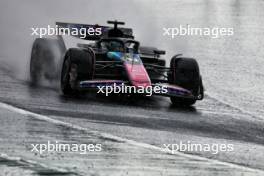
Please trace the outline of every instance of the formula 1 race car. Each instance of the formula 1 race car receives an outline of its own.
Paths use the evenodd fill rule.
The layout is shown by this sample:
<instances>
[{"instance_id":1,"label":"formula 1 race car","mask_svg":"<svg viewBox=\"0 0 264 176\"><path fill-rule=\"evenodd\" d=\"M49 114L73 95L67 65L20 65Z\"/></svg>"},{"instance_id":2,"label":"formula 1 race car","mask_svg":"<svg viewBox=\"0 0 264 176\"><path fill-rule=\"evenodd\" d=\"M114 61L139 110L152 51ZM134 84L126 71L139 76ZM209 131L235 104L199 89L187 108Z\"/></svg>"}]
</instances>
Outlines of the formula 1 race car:
<instances>
[{"instance_id":1,"label":"formula 1 race car","mask_svg":"<svg viewBox=\"0 0 264 176\"><path fill-rule=\"evenodd\" d=\"M165 54L165 51L152 47L141 46L139 42L134 39L132 28L127 28L119 27L119 25L124 25L124 22L114 21L108 21L108 24L113 24L113 27L105 26L56 22L56 26L60 29L68 28L70 33L75 29L79 29L83 28L89 31L98 31L92 34L81 37L80 34L70 35L79 39L83 39L81 43L76 43L75 47L67 48L62 35L57 35L57 39L45 38L37 38L34 42L32 49L30 65L30 72L31 82L36 85L44 78L51 80L60 80L60 84L61 90L64 95L70 95L79 92L91 89L97 89L100 87L123 85L138 87L159 87L166 88L166 91L159 93L153 93L160 95L170 97L171 101L174 105L181 105L188 106L193 104L198 100L202 100L204 96L204 92L202 80L200 73L198 64L195 59L183 57L179 54L172 57L170 61L170 66L166 68L166 62L161 56Z\"/></svg>"}]
</instances>

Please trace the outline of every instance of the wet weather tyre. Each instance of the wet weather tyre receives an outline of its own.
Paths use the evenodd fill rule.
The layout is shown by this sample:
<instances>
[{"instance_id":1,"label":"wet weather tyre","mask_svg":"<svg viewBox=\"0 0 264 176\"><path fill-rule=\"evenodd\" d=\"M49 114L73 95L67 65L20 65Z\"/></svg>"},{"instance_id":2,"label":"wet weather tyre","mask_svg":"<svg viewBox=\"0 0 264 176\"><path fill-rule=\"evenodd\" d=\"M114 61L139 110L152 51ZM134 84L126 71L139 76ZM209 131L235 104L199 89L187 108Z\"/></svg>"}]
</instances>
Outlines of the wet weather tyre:
<instances>
[{"instance_id":1,"label":"wet weather tyre","mask_svg":"<svg viewBox=\"0 0 264 176\"><path fill-rule=\"evenodd\" d=\"M34 42L32 47L30 63L30 80L32 85L38 85L43 77L50 80L55 79L57 75L56 76L56 71L55 56L54 51L51 44L55 44L55 40L43 38L37 38Z\"/></svg>"},{"instance_id":2,"label":"wet weather tyre","mask_svg":"<svg viewBox=\"0 0 264 176\"><path fill-rule=\"evenodd\" d=\"M179 86L191 91L194 96L198 96L203 90L202 89L202 82L197 61L195 59L189 58L179 58L176 56L171 59L170 66L170 73L168 76L168 80L170 84L178 85ZM176 97L170 97L171 101L173 105L182 106L190 106L196 103L196 99L191 99Z\"/></svg>"},{"instance_id":3,"label":"wet weather tyre","mask_svg":"<svg viewBox=\"0 0 264 176\"><path fill-rule=\"evenodd\" d=\"M79 93L78 86L79 81L85 80L89 80L93 78L94 70L94 66L95 60L93 52L90 50L83 50L79 49L71 48L66 53L62 67L61 76L61 90L64 96L65 95L71 95Z\"/></svg>"},{"instance_id":4,"label":"wet weather tyre","mask_svg":"<svg viewBox=\"0 0 264 176\"><path fill-rule=\"evenodd\" d=\"M40 39L36 39L34 42L31 53L30 66L30 80L32 85L38 85L39 82L41 77L42 72L42 68L41 61L42 59L40 55L40 51L42 47L42 42L44 41Z\"/></svg>"}]
</instances>

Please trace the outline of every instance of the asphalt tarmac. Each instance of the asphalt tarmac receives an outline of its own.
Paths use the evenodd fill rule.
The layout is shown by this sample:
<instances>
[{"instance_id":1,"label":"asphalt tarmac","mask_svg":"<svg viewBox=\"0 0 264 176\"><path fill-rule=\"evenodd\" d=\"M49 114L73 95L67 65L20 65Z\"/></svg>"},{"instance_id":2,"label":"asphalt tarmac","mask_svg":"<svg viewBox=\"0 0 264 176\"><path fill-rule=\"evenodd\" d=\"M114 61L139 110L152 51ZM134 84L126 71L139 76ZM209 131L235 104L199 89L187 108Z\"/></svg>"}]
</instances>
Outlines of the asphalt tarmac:
<instances>
[{"instance_id":1,"label":"asphalt tarmac","mask_svg":"<svg viewBox=\"0 0 264 176\"><path fill-rule=\"evenodd\" d=\"M238 175L242 174L249 175L261 175L264 167L263 156L264 122L208 96L204 100L189 108L182 108L172 107L168 99L159 97L139 97L135 98L121 97L108 97L100 96L89 93L83 96L63 97L57 88L43 87L33 87L27 82L15 79L7 69L1 69L1 89L0 93L1 105L1 158L0 164L6 174L42 174L47 172L55 175L70 174L84 175L89 174L107 175L111 173L115 175L198 175ZM102 151L84 155L77 153L65 153L48 152L41 154L32 151L32 144L40 144L45 143L49 141L55 143L55 141L70 143L74 141L81 144L98 143L102 145ZM172 155L166 151L164 145L173 144L187 143L189 142L197 144L232 144L234 151L220 151L216 154L212 151L185 151Z\"/></svg>"}]
</instances>

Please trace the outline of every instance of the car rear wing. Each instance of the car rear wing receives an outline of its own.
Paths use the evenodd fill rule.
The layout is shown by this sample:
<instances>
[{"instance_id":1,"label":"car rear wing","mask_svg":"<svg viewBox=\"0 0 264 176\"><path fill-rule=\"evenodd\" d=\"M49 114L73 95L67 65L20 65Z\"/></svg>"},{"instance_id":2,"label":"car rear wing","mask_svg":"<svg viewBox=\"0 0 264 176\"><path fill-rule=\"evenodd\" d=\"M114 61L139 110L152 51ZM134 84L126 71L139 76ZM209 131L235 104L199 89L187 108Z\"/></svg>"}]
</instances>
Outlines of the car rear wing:
<instances>
[{"instance_id":1,"label":"car rear wing","mask_svg":"<svg viewBox=\"0 0 264 176\"><path fill-rule=\"evenodd\" d=\"M69 23L61 22L56 22L56 25L60 32L61 35L64 31L65 32L64 34L70 35L74 37L80 38L86 40L98 40L102 38L103 37L107 37L108 35L109 30L113 29L113 27L107 26L94 25L86 24ZM125 38L133 38L133 30L130 28L125 28L119 27L121 28L117 28L122 31Z\"/></svg>"}]
</instances>

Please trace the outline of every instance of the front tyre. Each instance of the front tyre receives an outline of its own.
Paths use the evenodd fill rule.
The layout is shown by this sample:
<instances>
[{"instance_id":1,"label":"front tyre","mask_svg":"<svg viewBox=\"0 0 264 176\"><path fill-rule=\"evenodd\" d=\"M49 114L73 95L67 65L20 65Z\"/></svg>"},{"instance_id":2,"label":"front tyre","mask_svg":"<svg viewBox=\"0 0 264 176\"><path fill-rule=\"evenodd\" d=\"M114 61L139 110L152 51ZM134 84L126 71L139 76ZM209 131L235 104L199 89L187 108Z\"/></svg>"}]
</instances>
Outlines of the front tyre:
<instances>
[{"instance_id":1,"label":"front tyre","mask_svg":"<svg viewBox=\"0 0 264 176\"><path fill-rule=\"evenodd\" d=\"M175 56L171 59L170 66L170 72L168 76L168 80L170 84L172 84L177 85L186 89L192 92L192 93L195 97L202 96L203 96L203 91L202 78L201 78L198 64L196 60L191 58L180 58L176 56ZM191 99L176 97L170 97L171 101L173 105L182 106L190 106L196 103L196 99Z\"/></svg>"},{"instance_id":2,"label":"front tyre","mask_svg":"<svg viewBox=\"0 0 264 176\"><path fill-rule=\"evenodd\" d=\"M94 56L91 50L87 50L85 51L80 49L70 48L66 53L62 68L61 77L61 90L64 95L69 95L78 93L78 85L79 81L92 79L94 70Z\"/></svg>"}]
</instances>

